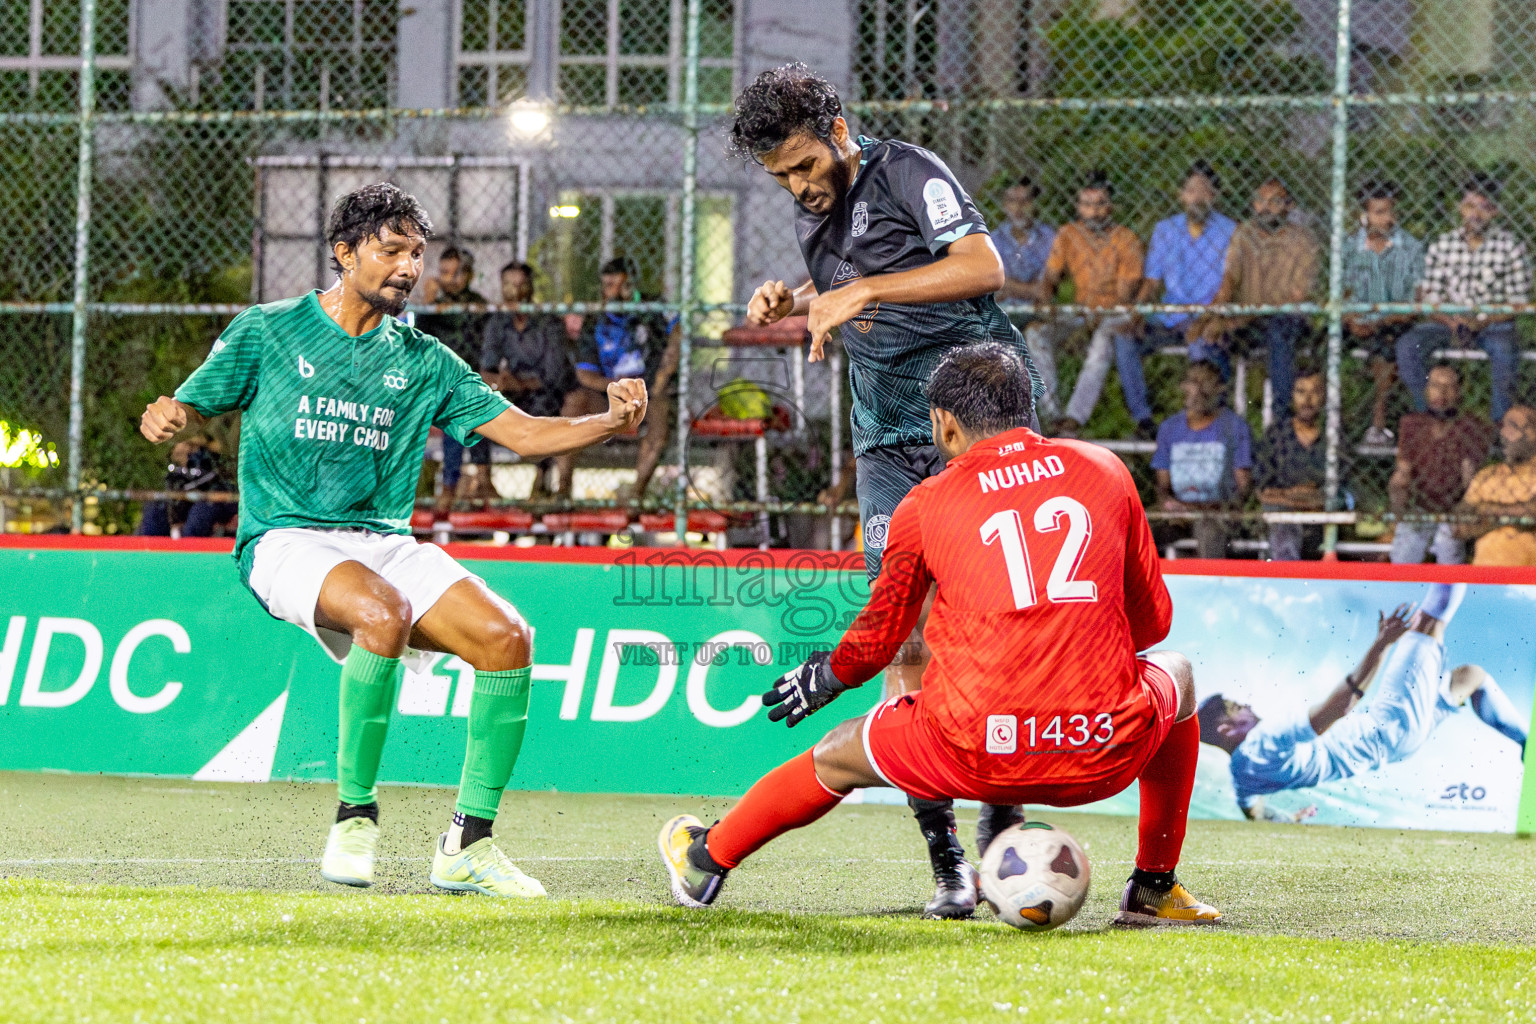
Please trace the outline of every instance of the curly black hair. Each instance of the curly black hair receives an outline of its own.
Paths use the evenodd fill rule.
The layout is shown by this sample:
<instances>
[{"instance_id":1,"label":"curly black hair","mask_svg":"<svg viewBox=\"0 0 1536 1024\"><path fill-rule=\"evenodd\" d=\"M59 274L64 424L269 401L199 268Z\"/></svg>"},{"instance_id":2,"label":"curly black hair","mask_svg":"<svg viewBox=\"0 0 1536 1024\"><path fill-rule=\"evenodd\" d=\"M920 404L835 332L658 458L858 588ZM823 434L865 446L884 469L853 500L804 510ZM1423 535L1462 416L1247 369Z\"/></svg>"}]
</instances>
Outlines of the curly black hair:
<instances>
[{"instance_id":1,"label":"curly black hair","mask_svg":"<svg viewBox=\"0 0 1536 1024\"><path fill-rule=\"evenodd\" d=\"M1015 351L994 340L958 346L947 352L929 376L925 389L930 407L951 412L963 429L974 436L989 437L1017 427L1030 425L1033 417L1032 381L1023 361Z\"/></svg>"},{"instance_id":2,"label":"curly black hair","mask_svg":"<svg viewBox=\"0 0 1536 1024\"><path fill-rule=\"evenodd\" d=\"M337 200L327 221L326 240L331 253L330 262L338 274L343 270L334 253L337 242L345 242L353 251L368 238L377 238L384 227L402 235L412 226L424 236L430 237L433 230L430 218L415 197L391 183L381 182L354 190Z\"/></svg>"},{"instance_id":3,"label":"curly black hair","mask_svg":"<svg viewBox=\"0 0 1536 1024\"><path fill-rule=\"evenodd\" d=\"M735 102L735 119L730 132L728 151L731 155L760 162L763 156L796 134L807 133L824 142L830 141L834 121L842 115L842 105L833 85L800 62L793 62L761 73L754 82L739 94Z\"/></svg>"}]
</instances>

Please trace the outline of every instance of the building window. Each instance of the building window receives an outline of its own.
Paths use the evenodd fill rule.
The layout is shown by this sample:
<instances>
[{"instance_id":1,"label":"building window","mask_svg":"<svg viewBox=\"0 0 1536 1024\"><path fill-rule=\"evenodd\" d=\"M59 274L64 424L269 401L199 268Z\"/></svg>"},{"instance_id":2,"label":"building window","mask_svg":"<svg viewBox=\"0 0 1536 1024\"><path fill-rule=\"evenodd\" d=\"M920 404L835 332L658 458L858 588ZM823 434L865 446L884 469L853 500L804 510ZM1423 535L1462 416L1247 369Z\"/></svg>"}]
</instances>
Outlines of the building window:
<instances>
[{"instance_id":1,"label":"building window","mask_svg":"<svg viewBox=\"0 0 1536 1024\"><path fill-rule=\"evenodd\" d=\"M66 112L78 108L80 0L3 0L0 4L0 110ZM96 108L109 111L128 109L130 100L132 0L98 0L95 35L97 56Z\"/></svg>"},{"instance_id":2,"label":"building window","mask_svg":"<svg viewBox=\"0 0 1536 1024\"><path fill-rule=\"evenodd\" d=\"M682 0L561 0L559 28L559 91L561 102L577 106L638 106L679 103L682 97L686 6ZM728 103L733 95L737 4L732 0L703 0L701 12L699 94L704 103Z\"/></svg>"},{"instance_id":3,"label":"building window","mask_svg":"<svg viewBox=\"0 0 1536 1024\"><path fill-rule=\"evenodd\" d=\"M643 298L676 301L681 263L681 193L677 190L616 189L563 189L556 194L557 204L549 209L549 228L530 251L530 258L550 276L552 297L566 301L592 301L599 298L599 269L602 263L619 255L633 259L638 276L635 283ZM695 298L702 303L728 302L732 299L734 258L734 198L726 193L702 191L697 195L695 253ZM728 316L722 323L702 332L715 337L720 326L728 326Z\"/></svg>"},{"instance_id":4,"label":"building window","mask_svg":"<svg viewBox=\"0 0 1536 1024\"><path fill-rule=\"evenodd\" d=\"M398 16L398 0L228 0L224 32L225 46L222 62L211 77L206 70L198 75L207 105L223 109L372 109L391 105Z\"/></svg>"},{"instance_id":5,"label":"building window","mask_svg":"<svg viewBox=\"0 0 1536 1024\"><path fill-rule=\"evenodd\" d=\"M458 105L465 107L502 106L522 97L526 93L529 60L527 0L462 0L459 10L456 54Z\"/></svg>"}]
</instances>

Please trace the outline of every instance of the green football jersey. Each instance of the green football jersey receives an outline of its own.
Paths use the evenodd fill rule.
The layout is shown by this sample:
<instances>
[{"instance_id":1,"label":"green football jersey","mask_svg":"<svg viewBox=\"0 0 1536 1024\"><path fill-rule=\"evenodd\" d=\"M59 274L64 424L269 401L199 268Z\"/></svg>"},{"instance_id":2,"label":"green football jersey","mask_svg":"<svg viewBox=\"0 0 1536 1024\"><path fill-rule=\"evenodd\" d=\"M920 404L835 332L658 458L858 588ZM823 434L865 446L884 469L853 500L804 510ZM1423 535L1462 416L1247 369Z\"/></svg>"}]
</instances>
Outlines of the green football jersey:
<instances>
[{"instance_id":1,"label":"green football jersey","mask_svg":"<svg viewBox=\"0 0 1536 1024\"><path fill-rule=\"evenodd\" d=\"M369 333L353 338L323 310L316 291L302 297L253 307L237 316L222 333L204 362L176 392L175 398L207 416L243 409L240 431L239 518L235 555L247 580L256 540L269 529L294 527L351 528L391 534L408 533L428 431L434 424L467 446L480 440L473 432L509 407L466 363L433 338L390 317Z\"/></svg>"}]
</instances>

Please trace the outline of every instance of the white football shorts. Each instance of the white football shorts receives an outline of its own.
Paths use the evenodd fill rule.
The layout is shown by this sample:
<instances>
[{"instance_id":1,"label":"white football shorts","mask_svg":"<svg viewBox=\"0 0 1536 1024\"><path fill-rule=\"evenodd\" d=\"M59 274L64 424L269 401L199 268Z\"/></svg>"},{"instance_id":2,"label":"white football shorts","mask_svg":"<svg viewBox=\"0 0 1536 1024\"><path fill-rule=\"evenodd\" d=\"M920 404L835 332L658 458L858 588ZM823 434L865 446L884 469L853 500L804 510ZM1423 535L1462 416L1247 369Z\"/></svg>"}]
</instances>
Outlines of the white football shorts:
<instances>
[{"instance_id":1,"label":"white football shorts","mask_svg":"<svg viewBox=\"0 0 1536 1024\"><path fill-rule=\"evenodd\" d=\"M413 626L457 581L478 578L434 544L419 544L412 536L383 534L355 529L282 528L269 531L259 538L252 562L248 586L273 617L298 625L315 638L336 662L343 662L351 646L350 635L316 626L315 619L318 598L327 575L340 563L354 560L384 578L410 602Z\"/></svg>"}]
</instances>

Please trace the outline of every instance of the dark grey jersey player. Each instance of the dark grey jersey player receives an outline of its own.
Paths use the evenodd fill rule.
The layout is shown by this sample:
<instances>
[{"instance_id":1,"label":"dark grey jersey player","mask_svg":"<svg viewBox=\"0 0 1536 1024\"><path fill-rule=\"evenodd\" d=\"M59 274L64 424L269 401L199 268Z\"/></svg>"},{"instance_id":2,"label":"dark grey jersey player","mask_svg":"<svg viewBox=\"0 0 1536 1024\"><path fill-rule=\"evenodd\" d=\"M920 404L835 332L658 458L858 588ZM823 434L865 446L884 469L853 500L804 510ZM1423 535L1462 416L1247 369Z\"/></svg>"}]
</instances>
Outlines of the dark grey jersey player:
<instances>
[{"instance_id":1,"label":"dark grey jersey player","mask_svg":"<svg viewBox=\"0 0 1536 1024\"><path fill-rule=\"evenodd\" d=\"M812 280L792 290L781 281L765 282L750 299L748 320L763 325L790 315L809 315L812 362L820 360L829 332L836 327L849 358L857 494L864 531L866 567L871 579L879 572L889 517L913 486L943 469L943 459L933 444L925 382L944 354L953 347L991 338L1010 346L1029 367L1035 401L1044 393L1022 339L991 297L1004 281L1003 266L978 209L944 163L931 152L907 143L850 137L835 88L799 63L765 72L737 98L731 145L736 153L759 163L796 198L796 232ZM925 913L935 917L969 917L976 903L974 873L958 841L950 801L910 801L928 844L937 890ZM921 649L922 656L899 659L885 671L888 694L918 689L927 659L919 625L907 649ZM1022 818L1016 807L985 807L978 826L978 844L983 850L993 834Z\"/></svg>"}]
</instances>

